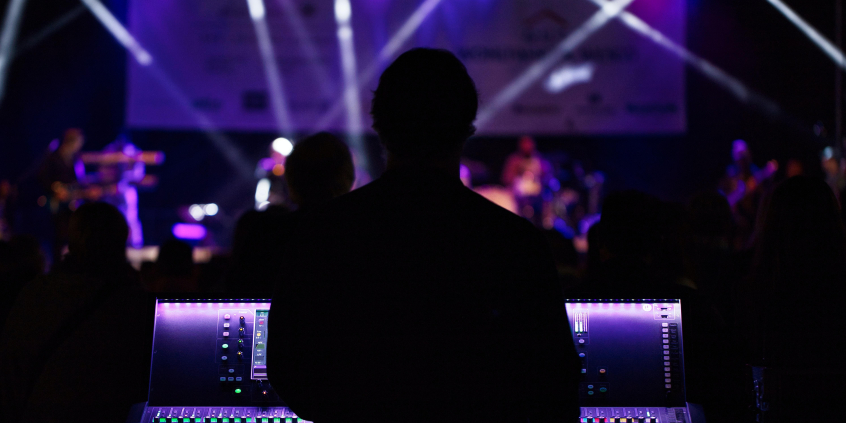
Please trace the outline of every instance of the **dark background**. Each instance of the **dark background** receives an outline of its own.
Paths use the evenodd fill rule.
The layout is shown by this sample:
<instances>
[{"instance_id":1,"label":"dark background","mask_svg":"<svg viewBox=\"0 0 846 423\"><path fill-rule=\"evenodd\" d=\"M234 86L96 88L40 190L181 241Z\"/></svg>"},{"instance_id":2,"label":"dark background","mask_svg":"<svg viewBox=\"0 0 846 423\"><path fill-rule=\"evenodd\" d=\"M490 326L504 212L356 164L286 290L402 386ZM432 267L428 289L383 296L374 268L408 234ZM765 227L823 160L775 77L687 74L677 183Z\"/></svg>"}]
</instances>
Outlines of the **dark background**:
<instances>
[{"instance_id":1,"label":"dark background","mask_svg":"<svg viewBox=\"0 0 846 423\"><path fill-rule=\"evenodd\" d=\"M741 137L748 142L758 165L773 157L783 164L790 158L802 158L813 173L818 171L820 149L834 143L835 63L765 0L688 0L687 47L777 103L784 112L775 118L739 101L723 88L689 67L686 71L688 133L672 136L538 137L539 150L549 153L562 151L605 173L607 190L633 188L651 193L667 200L684 201L697 191L714 188L731 160L731 141ZM8 179L19 185L19 200L14 223L16 231L36 233L49 240L49 213L35 202L42 193L32 177L51 140L59 137L66 127L81 127L87 136L85 150L99 150L124 129L126 52L88 11L82 8L73 20L35 45L30 41L58 18L83 6L76 0L28 0L17 38L18 49L7 75L6 93L0 105L0 179ZM252 207L255 181L243 179L202 132L132 131L132 140L143 149L165 151L167 159L163 166L148 167L148 173L159 176L159 187L140 194L140 214L147 244L160 244L169 234L170 226L180 220L176 208L194 203L218 202L221 214L205 221L217 242L227 245L233 222L241 212ZM515 138L471 138L465 151L467 157L485 164L490 171L473 182L497 182L504 157L514 149ZM792 0L787 4L831 41L835 39L835 0ZM273 133L225 133L252 164L265 155ZM367 138L376 177L382 170L380 146L375 138ZM104 4L119 18L126 21L126 0L104 0ZM7 0L1 0L0 13L5 15Z\"/></svg>"}]
</instances>

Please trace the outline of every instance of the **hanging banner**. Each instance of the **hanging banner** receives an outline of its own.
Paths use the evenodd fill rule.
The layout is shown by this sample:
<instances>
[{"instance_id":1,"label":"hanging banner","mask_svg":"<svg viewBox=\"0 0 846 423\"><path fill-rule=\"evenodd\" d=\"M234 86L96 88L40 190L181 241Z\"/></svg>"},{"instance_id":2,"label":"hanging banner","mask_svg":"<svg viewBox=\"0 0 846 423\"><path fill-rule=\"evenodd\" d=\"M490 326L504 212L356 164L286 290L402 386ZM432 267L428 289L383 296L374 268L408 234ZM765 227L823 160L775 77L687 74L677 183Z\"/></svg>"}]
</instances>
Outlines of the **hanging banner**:
<instances>
[{"instance_id":1,"label":"hanging banner","mask_svg":"<svg viewBox=\"0 0 846 423\"><path fill-rule=\"evenodd\" d=\"M351 24L361 127L370 128L370 101L382 70L401 53L413 47L442 47L455 53L466 65L480 92L479 135L555 134L617 134L680 133L686 130L684 65L677 57L614 19L597 28L582 42L553 62L512 97L501 94L537 63L549 57L562 42L584 30L600 8L588 0L351 0ZM154 59L144 66L129 58L127 85L127 125L134 128L193 130L208 129L310 133L321 129L345 133L350 126L347 113L352 104L344 101L344 74L334 4L329 0L134 0L129 7L129 30ZM626 9L675 42L684 45L685 1L675 0L635 0Z\"/></svg>"}]
</instances>

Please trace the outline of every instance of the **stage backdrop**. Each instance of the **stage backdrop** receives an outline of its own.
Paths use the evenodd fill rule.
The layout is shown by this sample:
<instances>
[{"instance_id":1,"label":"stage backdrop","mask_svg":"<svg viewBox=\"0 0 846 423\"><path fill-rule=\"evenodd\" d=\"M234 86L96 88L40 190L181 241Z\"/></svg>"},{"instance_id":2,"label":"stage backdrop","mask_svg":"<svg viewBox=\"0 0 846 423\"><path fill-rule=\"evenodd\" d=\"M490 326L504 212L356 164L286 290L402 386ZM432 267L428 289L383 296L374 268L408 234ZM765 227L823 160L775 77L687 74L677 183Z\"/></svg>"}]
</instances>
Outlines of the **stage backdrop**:
<instances>
[{"instance_id":1,"label":"stage backdrop","mask_svg":"<svg viewBox=\"0 0 846 423\"><path fill-rule=\"evenodd\" d=\"M588 0L351 0L351 24L362 128L370 128L369 106L380 72L399 54L415 45L451 49L465 63L478 88L485 120L479 124L480 135L561 134L677 133L686 131L684 73L682 61L614 19L567 55L557 60L516 97L496 106L493 100L508 86L586 22L599 9ZM344 72L333 0L253 0L253 15L260 17L258 6L263 5L265 20L277 76L281 82L280 90L270 89L254 23L246 0L131 0L128 15L130 31L154 59L147 67L129 58L127 90L127 124L133 128L246 130L250 131L312 132L317 130L348 131L349 123L344 96ZM685 43L685 2L681 0L635 0L627 9L679 44ZM289 119L280 118L279 107L275 107L273 92L279 92Z\"/></svg>"}]
</instances>

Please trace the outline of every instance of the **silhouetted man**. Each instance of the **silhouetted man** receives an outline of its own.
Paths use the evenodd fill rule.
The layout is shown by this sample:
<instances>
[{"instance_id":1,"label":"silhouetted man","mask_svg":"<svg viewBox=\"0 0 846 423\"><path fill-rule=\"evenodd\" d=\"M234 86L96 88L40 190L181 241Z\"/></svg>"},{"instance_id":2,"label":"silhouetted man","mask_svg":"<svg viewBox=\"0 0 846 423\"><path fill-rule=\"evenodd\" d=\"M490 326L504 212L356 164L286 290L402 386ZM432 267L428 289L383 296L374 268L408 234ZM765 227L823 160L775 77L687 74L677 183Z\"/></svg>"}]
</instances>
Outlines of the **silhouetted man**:
<instances>
[{"instance_id":1,"label":"silhouetted man","mask_svg":"<svg viewBox=\"0 0 846 423\"><path fill-rule=\"evenodd\" d=\"M464 142L473 132L478 100L474 84L460 60L444 50L415 49L401 55L382 75L372 103L373 124L388 152L387 172L380 178L309 213L285 250L286 271L275 289L268 350L271 384L300 417L320 423L345 422L427 422L438 421L519 422L574 421L578 417L577 390L578 364L555 275L554 263L543 238L528 221L494 205L461 184L459 156Z\"/></svg>"}]
</instances>

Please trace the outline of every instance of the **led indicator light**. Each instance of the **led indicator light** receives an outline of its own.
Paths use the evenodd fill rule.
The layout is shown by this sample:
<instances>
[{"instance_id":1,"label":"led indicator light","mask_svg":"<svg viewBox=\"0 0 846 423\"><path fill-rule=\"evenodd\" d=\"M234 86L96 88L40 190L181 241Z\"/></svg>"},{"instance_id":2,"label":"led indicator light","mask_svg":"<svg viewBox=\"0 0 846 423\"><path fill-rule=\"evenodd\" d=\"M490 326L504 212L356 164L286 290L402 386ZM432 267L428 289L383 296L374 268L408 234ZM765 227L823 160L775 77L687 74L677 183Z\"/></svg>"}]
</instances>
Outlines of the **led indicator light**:
<instances>
[{"instance_id":1,"label":"led indicator light","mask_svg":"<svg viewBox=\"0 0 846 423\"><path fill-rule=\"evenodd\" d=\"M239 394L243 391L240 388L236 388L235 391L236 394Z\"/></svg>"}]
</instances>

